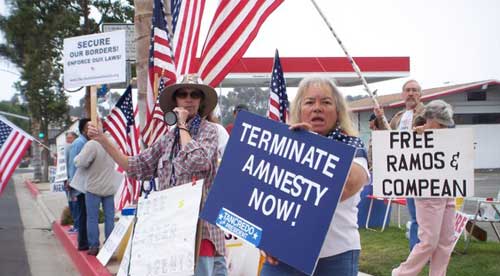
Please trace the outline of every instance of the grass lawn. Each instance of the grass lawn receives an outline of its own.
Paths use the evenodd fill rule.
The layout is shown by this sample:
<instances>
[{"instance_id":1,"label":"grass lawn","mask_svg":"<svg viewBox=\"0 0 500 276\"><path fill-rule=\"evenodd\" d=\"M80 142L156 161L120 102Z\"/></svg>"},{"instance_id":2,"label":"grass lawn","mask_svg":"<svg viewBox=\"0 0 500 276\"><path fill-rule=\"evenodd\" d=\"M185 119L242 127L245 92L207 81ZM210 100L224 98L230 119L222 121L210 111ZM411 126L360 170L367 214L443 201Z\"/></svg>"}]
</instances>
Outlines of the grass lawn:
<instances>
[{"instance_id":1,"label":"grass lawn","mask_svg":"<svg viewBox=\"0 0 500 276\"><path fill-rule=\"evenodd\" d=\"M360 229L362 249L360 259L360 271L376 276L391 275L392 268L396 267L408 257L408 240L406 239L404 230L394 227L389 227L383 232L377 232L370 230ZM459 253L453 252L448 269L447 275L454 276L489 275L496 276L500 275L500 242L482 242L473 240L470 245L466 254L462 254L465 244L462 237L455 248ZM426 267L420 275L428 275L428 267Z\"/></svg>"}]
</instances>

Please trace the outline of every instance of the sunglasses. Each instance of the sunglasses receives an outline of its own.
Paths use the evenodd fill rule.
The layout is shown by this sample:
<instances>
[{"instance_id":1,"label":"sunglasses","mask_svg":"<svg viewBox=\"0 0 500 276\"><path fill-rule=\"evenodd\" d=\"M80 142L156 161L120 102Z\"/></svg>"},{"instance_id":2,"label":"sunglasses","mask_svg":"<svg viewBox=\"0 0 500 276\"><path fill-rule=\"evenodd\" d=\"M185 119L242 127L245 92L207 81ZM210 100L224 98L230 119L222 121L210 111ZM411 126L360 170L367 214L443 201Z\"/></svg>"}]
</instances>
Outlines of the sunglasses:
<instances>
[{"instance_id":1,"label":"sunglasses","mask_svg":"<svg viewBox=\"0 0 500 276\"><path fill-rule=\"evenodd\" d=\"M198 90L195 91L191 91L193 92L189 93L185 91L179 91L174 94L174 98L186 99L189 95L191 99L199 99L203 97L204 96L202 92Z\"/></svg>"}]
</instances>

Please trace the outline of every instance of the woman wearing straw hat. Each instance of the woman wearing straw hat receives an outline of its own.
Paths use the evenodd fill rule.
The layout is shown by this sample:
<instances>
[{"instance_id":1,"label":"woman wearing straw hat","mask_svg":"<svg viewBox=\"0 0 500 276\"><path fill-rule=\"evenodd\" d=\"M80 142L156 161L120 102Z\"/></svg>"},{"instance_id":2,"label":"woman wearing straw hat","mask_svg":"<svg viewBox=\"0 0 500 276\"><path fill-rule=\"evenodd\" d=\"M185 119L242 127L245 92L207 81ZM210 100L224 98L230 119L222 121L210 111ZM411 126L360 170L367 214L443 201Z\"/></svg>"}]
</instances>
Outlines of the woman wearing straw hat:
<instances>
[{"instance_id":1,"label":"woman wearing straw hat","mask_svg":"<svg viewBox=\"0 0 500 276\"><path fill-rule=\"evenodd\" d=\"M103 134L101 129L91 125L89 129L89 136L101 143L106 150L113 158L117 164L127 171L128 176L143 180L149 180L157 172L160 190L167 189L174 186L192 182L193 178L204 179L203 195L207 195L215 176L218 156L217 151L218 138L216 126L212 123L208 122L205 118L215 107L217 103L217 94L213 88L204 84L198 75L185 75L179 83L166 87L160 95L160 106L164 113L175 112L177 117L176 128L172 129L156 143L136 156L127 156L121 153ZM195 275L227 275L227 270L225 260L224 234L221 230L205 221L202 221L202 240Z\"/></svg>"}]
</instances>

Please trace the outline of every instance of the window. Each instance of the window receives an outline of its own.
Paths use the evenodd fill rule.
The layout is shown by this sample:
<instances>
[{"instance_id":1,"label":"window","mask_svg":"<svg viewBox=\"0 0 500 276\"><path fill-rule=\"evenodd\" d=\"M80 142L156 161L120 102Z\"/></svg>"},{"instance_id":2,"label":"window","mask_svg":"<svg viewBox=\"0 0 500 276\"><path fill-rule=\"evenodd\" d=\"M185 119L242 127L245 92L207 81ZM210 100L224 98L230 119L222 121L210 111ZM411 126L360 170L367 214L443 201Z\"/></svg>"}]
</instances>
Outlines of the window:
<instances>
[{"instance_id":1,"label":"window","mask_svg":"<svg viewBox=\"0 0 500 276\"><path fill-rule=\"evenodd\" d=\"M467 101L486 101L486 91L470 91L472 92L467 92Z\"/></svg>"},{"instance_id":2,"label":"window","mask_svg":"<svg viewBox=\"0 0 500 276\"><path fill-rule=\"evenodd\" d=\"M454 120L456 124L461 124L459 125L466 124L500 124L500 113L484 113L480 114L455 114L454 116Z\"/></svg>"}]
</instances>

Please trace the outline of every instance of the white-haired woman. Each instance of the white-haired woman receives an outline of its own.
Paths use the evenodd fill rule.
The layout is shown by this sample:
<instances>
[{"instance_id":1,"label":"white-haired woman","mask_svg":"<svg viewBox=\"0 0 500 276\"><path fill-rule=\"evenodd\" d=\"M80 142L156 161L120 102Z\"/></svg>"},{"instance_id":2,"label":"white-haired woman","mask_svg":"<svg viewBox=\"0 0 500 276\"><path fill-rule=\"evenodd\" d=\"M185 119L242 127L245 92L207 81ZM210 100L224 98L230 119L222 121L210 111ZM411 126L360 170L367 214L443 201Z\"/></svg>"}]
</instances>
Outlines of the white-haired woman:
<instances>
[{"instance_id":1,"label":"white-haired woman","mask_svg":"<svg viewBox=\"0 0 500 276\"><path fill-rule=\"evenodd\" d=\"M430 264L429 275L434 276L442 276L446 275L447 268L454 245L454 240L455 200L452 198L415 199L417 221L419 226L418 236L420 241L413 249L405 262L401 263L397 268L392 271L392 275L402 276L405 275L418 275L430 259ZM451 106L447 103L441 100L433 100L425 107L424 116L426 122L424 126L417 128L417 131L421 132L426 129L433 129L450 128L454 127L453 114Z\"/></svg>"},{"instance_id":2,"label":"white-haired woman","mask_svg":"<svg viewBox=\"0 0 500 276\"><path fill-rule=\"evenodd\" d=\"M358 274L358 261L361 248L357 222L358 204L360 200L360 189L369 182L369 176L366 151L353 126L346 102L333 82L327 78L321 77L310 77L304 79L300 82L298 92L291 106L291 130L309 130L330 139L348 144L358 149L340 200L324 241L314 275L333 275L354 276ZM261 272L261 276L280 275L306 275L273 257L268 255L265 263Z\"/></svg>"}]
</instances>

